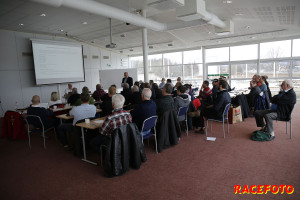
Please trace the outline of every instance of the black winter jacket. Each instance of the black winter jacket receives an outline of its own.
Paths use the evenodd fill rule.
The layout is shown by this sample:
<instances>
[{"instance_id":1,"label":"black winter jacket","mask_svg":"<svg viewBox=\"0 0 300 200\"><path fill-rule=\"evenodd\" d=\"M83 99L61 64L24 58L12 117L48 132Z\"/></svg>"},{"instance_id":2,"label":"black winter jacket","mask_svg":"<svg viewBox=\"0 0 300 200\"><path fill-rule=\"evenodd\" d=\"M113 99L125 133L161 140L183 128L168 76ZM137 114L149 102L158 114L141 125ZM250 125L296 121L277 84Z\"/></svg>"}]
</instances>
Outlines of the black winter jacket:
<instances>
[{"instance_id":1,"label":"black winter jacket","mask_svg":"<svg viewBox=\"0 0 300 200\"><path fill-rule=\"evenodd\" d=\"M130 123L122 126L115 130L111 136L111 138L107 147L104 166L104 172L106 177L118 176L123 174L129 171L129 166L135 169L139 169L141 164L147 160L142 141L141 135L137 127L134 123Z\"/></svg>"},{"instance_id":2,"label":"black winter jacket","mask_svg":"<svg viewBox=\"0 0 300 200\"><path fill-rule=\"evenodd\" d=\"M283 95L281 91L278 95L274 95L271 102L278 105L277 110L277 119L281 121L289 121L290 119L291 114L295 104L296 104L296 95L293 89L291 89L287 92L286 93L285 91Z\"/></svg>"}]
</instances>

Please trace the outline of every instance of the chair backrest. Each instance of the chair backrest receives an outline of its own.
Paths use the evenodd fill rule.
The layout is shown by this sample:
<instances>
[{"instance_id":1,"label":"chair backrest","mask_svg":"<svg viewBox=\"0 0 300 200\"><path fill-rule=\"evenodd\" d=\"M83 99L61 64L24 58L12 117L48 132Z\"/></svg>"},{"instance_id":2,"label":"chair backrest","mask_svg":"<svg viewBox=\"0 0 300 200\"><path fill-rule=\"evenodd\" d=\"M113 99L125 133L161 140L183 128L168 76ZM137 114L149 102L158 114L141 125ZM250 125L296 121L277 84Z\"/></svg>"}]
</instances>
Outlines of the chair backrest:
<instances>
[{"instance_id":1,"label":"chair backrest","mask_svg":"<svg viewBox=\"0 0 300 200\"><path fill-rule=\"evenodd\" d=\"M39 116L35 115L26 115L25 120L26 124L28 125L30 124L35 126L35 128L42 128L44 131L44 125L41 118Z\"/></svg>"},{"instance_id":2,"label":"chair backrest","mask_svg":"<svg viewBox=\"0 0 300 200\"><path fill-rule=\"evenodd\" d=\"M181 116L186 115L188 108L189 107L180 107L178 113L178 117Z\"/></svg>"},{"instance_id":3,"label":"chair backrest","mask_svg":"<svg viewBox=\"0 0 300 200\"><path fill-rule=\"evenodd\" d=\"M142 128L142 132L147 131L154 127L155 127L157 120L157 116L152 116L144 120Z\"/></svg>"},{"instance_id":4,"label":"chair backrest","mask_svg":"<svg viewBox=\"0 0 300 200\"><path fill-rule=\"evenodd\" d=\"M228 103L225 107L223 114L223 118L227 118L227 114L229 110L231 103Z\"/></svg>"}]
</instances>

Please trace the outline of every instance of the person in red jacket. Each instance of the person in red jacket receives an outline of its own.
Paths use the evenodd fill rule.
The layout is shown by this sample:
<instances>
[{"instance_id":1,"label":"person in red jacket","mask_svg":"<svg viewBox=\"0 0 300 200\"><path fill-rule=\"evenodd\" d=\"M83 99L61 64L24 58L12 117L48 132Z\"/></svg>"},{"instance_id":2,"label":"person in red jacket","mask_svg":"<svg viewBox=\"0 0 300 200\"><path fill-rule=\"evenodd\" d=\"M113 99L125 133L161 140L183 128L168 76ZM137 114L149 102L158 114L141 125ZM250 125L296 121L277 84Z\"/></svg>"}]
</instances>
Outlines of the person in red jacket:
<instances>
[{"instance_id":1,"label":"person in red jacket","mask_svg":"<svg viewBox=\"0 0 300 200\"><path fill-rule=\"evenodd\" d=\"M204 80L200 90L199 96L200 100L207 100L207 99L212 93L212 91L209 87L209 83L206 79L205 82Z\"/></svg>"}]
</instances>

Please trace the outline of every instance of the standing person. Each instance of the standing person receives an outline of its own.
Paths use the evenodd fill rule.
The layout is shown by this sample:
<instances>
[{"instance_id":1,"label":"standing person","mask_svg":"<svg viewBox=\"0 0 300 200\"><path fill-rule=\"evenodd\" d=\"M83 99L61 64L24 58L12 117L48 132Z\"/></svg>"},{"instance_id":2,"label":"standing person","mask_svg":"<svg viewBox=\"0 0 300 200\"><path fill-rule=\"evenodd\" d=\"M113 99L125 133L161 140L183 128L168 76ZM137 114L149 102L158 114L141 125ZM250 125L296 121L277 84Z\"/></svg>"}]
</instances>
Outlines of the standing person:
<instances>
[{"instance_id":1,"label":"standing person","mask_svg":"<svg viewBox=\"0 0 300 200\"><path fill-rule=\"evenodd\" d=\"M67 100L68 98L70 93L71 95L72 91L72 85L70 82L68 85L68 89L67 87L64 92L64 96Z\"/></svg>"},{"instance_id":2,"label":"standing person","mask_svg":"<svg viewBox=\"0 0 300 200\"><path fill-rule=\"evenodd\" d=\"M160 89L162 89L166 83L165 80L165 78L162 78L161 82L158 87Z\"/></svg>"},{"instance_id":3,"label":"standing person","mask_svg":"<svg viewBox=\"0 0 300 200\"><path fill-rule=\"evenodd\" d=\"M276 120L274 119L285 121L290 120L290 116L295 104L296 104L296 95L293 89L293 84L291 80L284 80L281 85L281 90L278 95L275 95L272 99L272 104L271 109L263 110L259 110L255 111L254 115L256 120L257 127L262 127L262 131L264 131L269 134L270 134L270 136L269 140L273 140L275 137L273 125L273 120ZM265 119L265 123L264 121L263 119Z\"/></svg>"},{"instance_id":4,"label":"standing person","mask_svg":"<svg viewBox=\"0 0 300 200\"><path fill-rule=\"evenodd\" d=\"M129 89L130 87L130 90L133 85L133 81L132 77L130 77L128 76L128 72L124 72L124 79L123 77L121 86L123 87L124 83L128 83L129 85Z\"/></svg>"}]
</instances>

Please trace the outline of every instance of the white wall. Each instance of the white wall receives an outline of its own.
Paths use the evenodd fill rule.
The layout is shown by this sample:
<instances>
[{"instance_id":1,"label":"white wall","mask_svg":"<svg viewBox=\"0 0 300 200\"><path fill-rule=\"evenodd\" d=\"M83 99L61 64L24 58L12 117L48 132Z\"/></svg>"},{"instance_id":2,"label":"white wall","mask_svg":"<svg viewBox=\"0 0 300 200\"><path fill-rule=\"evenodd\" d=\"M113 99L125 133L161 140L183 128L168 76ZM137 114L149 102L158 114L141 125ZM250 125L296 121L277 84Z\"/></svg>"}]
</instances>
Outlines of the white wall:
<instances>
[{"instance_id":1,"label":"white wall","mask_svg":"<svg viewBox=\"0 0 300 200\"><path fill-rule=\"evenodd\" d=\"M37 34L16 32L3 30L0 30L0 97L2 109L0 107L0 116L3 116L5 111L14 109L17 101L19 108L27 107L31 102L32 95L39 95L41 99L41 102L49 102L50 98L51 92L58 91L59 86L61 95L63 94L64 90L67 86L67 84L53 85L47 85L39 86L35 85L35 78L31 43L30 39L39 39L77 42L68 38ZM95 86L99 81L99 73L104 69L111 69L128 68L128 65L123 66L121 60L125 60L128 64L128 56L119 54L103 49L83 43L83 48L85 71L85 82L73 83L73 87L77 87L80 93L82 87L87 86L91 91L95 91Z\"/></svg>"}]
</instances>

